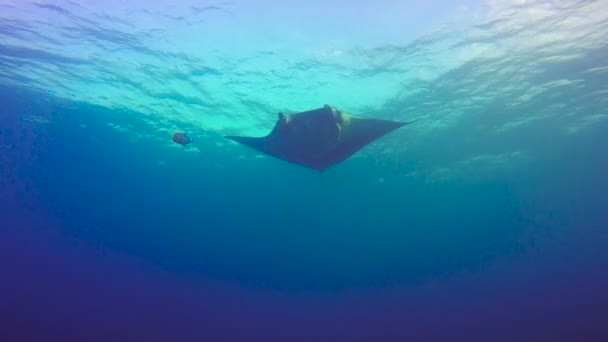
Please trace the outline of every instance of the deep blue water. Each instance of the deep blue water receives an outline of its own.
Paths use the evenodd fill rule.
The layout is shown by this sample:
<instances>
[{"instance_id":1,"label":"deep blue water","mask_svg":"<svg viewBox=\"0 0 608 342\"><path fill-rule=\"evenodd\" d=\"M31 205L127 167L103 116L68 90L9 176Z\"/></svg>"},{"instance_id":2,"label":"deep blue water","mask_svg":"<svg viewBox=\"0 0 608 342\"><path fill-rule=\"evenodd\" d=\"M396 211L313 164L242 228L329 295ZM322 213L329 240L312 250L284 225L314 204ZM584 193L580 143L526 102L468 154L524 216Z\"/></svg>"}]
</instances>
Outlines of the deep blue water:
<instances>
[{"instance_id":1,"label":"deep blue water","mask_svg":"<svg viewBox=\"0 0 608 342\"><path fill-rule=\"evenodd\" d=\"M202 5L195 1L55 1L52 5L23 0L0 3L0 341L470 341L608 341L608 177L608 64L608 3L603 0L573 1L468 0L421 3L389 0L369 2L311 1L299 3L243 0ZM373 142L349 159L321 173L266 156L224 139L222 134L259 135L271 129L280 110L286 113L318 108L327 103L354 115L415 122ZM194 141L188 148L174 144L170 136L178 130L188 133Z\"/></svg>"},{"instance_id":2,"label":"deep blue water","mask_svg":"<svg viewBox=\"0 0 608 342\"><path fill-rule=\"evenodd\" d=\"M354 158L322 174L274 159L241 159L217 146L222 136L211 134L194 142L200 151L189 153L152 138L154 132L138 115L53 98L44 94L4 87L1 91L0 224L0 302L3 340L171 340L434 341L438 340L527 341L600 341L607 334L608 300L606 197L607 189L604 127L598 126L575 141L549 143L534 164L505 176L425 182L405 176L376 181L392 164L368 158ZM143 135L137 139L106 124L115 121L137 128ZM416 167L414 155L405 168ZM430 142L429 151L435 150L440 142Z\"/></svg>"}]
</instances>

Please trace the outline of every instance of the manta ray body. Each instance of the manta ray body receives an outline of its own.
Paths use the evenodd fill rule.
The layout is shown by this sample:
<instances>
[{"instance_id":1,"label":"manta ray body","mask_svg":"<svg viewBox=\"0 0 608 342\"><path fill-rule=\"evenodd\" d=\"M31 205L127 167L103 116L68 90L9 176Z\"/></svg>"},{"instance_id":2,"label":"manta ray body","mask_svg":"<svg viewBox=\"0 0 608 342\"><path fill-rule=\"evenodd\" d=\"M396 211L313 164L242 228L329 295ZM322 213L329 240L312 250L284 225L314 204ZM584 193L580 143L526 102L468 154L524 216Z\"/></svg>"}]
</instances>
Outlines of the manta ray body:
<instances>
[{"instance_id":1,"label":"manta ray body","mask_svg":"<svg viewBox=\"0 0 608 342\"><path fill-rule=\"evenodd\" d=\"M225 136L228 138L262 152L287 161L317 170L321 172L328 168L345 160L368 144L388 133L412 122L402 122L371 118L363 118L350 115L334 107L326 105L324 107L298 113L288 114L279 113L277 122L271 132L264 137Z\"/></svg>"}]
</instances>

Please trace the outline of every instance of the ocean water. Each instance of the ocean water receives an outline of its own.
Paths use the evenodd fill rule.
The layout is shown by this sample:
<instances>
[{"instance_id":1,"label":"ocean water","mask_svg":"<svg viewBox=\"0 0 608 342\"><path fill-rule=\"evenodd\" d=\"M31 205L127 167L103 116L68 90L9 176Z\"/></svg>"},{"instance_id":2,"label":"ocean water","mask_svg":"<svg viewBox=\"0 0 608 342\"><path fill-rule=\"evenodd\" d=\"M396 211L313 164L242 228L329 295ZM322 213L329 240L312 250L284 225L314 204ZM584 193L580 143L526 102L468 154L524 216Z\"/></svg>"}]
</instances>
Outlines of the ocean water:
<instances>
[{"instance_id":1,"label":"ocean water","mask_svg":"<svg viewBox=\"0 0 608 342\"><path fill-rule=\"evenodd\" d=\"M608 341L608 153L608 1L594 1L432 1L425 5L412 1L238 1L213 3L192 1L0 1L0 341ZM300 112L326 104L359 116L418 121L384 137L322 173L258 153L225 139L224 135L264 135L273 127L277 112ZM186 147L171 142L171 134L186 131L194 141Z\"/></svg>"}]
</instances>

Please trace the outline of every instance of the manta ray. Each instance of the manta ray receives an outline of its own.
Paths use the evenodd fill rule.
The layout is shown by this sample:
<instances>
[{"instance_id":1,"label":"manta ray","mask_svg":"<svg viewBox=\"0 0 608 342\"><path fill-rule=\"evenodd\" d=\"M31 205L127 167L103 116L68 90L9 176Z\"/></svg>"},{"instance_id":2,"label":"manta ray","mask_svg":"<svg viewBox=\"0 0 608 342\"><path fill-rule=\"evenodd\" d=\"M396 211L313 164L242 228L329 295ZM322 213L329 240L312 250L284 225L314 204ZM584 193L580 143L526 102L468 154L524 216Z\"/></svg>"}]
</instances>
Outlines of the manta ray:
<instances>
[{"instance_id":1,"label":"manta ray","mask_svg":"<svg viewBox=\"0 0 608 342\"><path fill-rule=\"evenodd\" d=\"M324 107L307 111L290 114L278 113L278 120L270 133L264 137L225 136L230 139L259 151L286 161L314 169L320 172L347 159L365 146L388 133L415 121L402 122L371 118L363 118L350 115L334 107L326 105Z\"/></svg>"}]
</instances>

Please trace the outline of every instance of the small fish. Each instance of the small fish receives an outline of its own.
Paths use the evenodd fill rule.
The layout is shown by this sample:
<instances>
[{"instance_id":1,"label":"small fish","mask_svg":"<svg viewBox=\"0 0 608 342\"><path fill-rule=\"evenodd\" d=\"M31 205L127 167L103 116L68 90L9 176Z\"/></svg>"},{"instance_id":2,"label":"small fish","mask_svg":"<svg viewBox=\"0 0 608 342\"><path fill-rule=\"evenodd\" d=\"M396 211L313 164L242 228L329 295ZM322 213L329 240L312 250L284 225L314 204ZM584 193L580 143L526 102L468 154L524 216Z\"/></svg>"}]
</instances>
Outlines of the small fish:
<instances>
[{"instance_id":1,"label":"small fish","mask_svg":"<svg viewBox=\"0 0 608 342\"><path fill-rule=\"evenodd\" d=\"M186 135L186 133L181 132L177 132L172 136L172 140L176 143L184 146L190 143L191 143L191 139Z\"/></svg>"}]
</instances>

